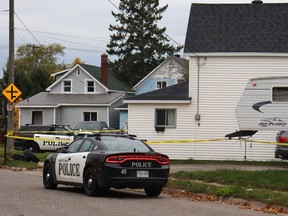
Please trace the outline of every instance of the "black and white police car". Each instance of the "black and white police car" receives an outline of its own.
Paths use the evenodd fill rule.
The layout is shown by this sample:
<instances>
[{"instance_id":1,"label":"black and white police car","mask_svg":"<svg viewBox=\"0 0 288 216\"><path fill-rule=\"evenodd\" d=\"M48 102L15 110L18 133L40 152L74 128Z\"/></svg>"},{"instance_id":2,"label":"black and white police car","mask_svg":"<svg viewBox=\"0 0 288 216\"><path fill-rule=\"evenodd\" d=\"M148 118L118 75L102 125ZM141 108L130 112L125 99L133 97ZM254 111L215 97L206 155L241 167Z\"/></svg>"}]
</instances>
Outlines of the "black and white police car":
<instances>
[{"instance_id":1,"label":"black and white police car","mask_svg":"<svg viewBox=\"0 0 288 216\"><path fill-rule=\"evenodd\" d=\"M119 135L97 134L99 135L88 136L79 138L66 147L58 150L57 153L51 154L46 158L43 169L43 184L46 189L55 189L58 184L70 185L83 187L85 193L89 196L95 196L99 195L104 191L110 188L121 189L121 188L144 189L147 196L154 197L159 196L163 187L167 184L170 167L168 156L156 152L150 147L134 137L130 136Z\"/></svg>"},{"instance_id":2,"label":"black and white police car","mask_svg":"<svg viewBox=\"0 0 288 216\"><path fill-rule=\"evenodd\" d=\"M60 147L66 146L72 142L75 138L75 134L73 130L69 126L65 125L56 125L52 124L50 125L29 125L21 126L18 131L16 131L15 135L14 144L14 148L19 150L23 150L27 149L33 152L46 151L54 151Z\"/></svg>"}]
</instances>

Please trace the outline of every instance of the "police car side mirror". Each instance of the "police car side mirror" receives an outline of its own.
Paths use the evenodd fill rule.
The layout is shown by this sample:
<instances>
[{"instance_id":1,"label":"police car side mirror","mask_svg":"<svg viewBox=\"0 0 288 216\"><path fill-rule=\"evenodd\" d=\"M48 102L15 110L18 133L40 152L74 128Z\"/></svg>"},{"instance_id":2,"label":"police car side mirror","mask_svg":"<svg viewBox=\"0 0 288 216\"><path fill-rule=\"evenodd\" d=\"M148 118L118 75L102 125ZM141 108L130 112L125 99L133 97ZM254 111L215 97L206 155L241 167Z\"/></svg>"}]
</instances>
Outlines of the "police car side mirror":
<instances>
[{"instance_id":1,"label":"police car side mirror","mask_svg":"<svg viewBox=\"0 0 288 216\"><path fill-rule=\"evenodd\" d=\"M55 152L60 153L65 153L66 152L66 148L59 148L55 150L57 151Z\"/></svg>"}]
</instances>

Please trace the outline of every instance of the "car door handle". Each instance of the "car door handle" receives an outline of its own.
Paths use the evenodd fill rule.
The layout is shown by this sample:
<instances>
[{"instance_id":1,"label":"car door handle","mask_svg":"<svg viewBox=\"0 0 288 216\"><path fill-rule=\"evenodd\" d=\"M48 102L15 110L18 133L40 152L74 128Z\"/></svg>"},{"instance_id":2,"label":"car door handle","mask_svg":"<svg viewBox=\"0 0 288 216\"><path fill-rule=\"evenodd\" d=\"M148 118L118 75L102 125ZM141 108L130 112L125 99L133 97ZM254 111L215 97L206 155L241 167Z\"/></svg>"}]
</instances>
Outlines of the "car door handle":
<instances>
[{"instance_id":1,"label":"car door handle","mask_svg":"<svg viewBox=\"0 0 288 216\"><path fill-rule=\"evenodd\" d=\"M83 159L87 158L85 157L87 156L83 156Z\"/></svg>"},{"instance_id":2,"label":"car door handle","mask_svg":"<svg viewBox=\"0 0 288 216\"><path fill-rule=\"evenodd\" d=\"M55 139L60 139L60 137L55 137Z\"/></svg>"}]
</instances>

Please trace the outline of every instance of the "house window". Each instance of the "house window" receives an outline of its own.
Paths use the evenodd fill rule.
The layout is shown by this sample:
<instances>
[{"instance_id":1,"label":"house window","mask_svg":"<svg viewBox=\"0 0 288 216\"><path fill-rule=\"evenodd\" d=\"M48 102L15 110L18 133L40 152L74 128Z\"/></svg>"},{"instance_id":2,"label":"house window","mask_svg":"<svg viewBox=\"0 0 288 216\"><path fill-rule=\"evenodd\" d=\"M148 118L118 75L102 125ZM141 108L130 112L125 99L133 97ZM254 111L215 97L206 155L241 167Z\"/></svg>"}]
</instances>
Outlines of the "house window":
<instances>
[{"instance_id":1,"label":"house window","mask_svg":"<svg viewBox=\"0 0 288 216\"><path fill-rule=\"evenodd\" d=\"M77 73L79 77L81 74L81 69L79 68L77 68Z\"/></svg>"},{"instance_id":2,"label":"house window","mask_svg":"<svg viewBox=\"0 0 288 216\"><path fill-rule=\"evenodd\" d=\"M156 114L155 121L156 119L155 126L158 127L176 127L176 109L156 109Z\"/></svg>"},{"instance_id":3,"label":"house window","mask_svg":"<svg viewBox=\"0 0 288 216\"><path fill-rule=\"evenodd\" d=\"M157 81L156 88L158 89L165 88L167 86L167 82L165 81Z\"/></svg>"},{"instance_id":4,"label":"house window","mask_svg":"<svg viewBox=\"0 0 288 216\"><path fill-rule=\"evenodd\" d=\"M41 111L32 111L32 124L38 125L42 125L43 123L43 112Z\"/></svg>"},{"instance_id":5,"label":"house window","mask_svg":"<svg viewBox=\"0 0 288 216\"><path fill-rule=\"evenodd\" d=\"M288 100L288 87L273 87L272 90L272 101L277 102L287 102Z\"/></svg>"},{"instance_id":6,"label":"house window","mask_svg":"<svg viewBox=\"0 0 288 216\"><path fill-rule=\"evenodd\" d=\"M72 88L72 81L70 80L64 80L63 83L63 91L66 92L71 92Z\"/></svg>"},{"instance_id":7,"label":"house window","mask_svg":"<svg viewBox=\"0 0 288 216\"><path fill-rule=\"evenodd\" d=\"M83 117L84 121L97 121L97 112L84 112L83 115L84 119Z\"/></svg>"},{"instance_id":8,"label":"house window","mask_svg":"<svg viewBox=\"0 0 288 216\"><path fill-rule=\"evenodd\" d=\"M94 81L86 81L87 91L89 93L94 93L95 92Z\"/></svg>"}]
</instances>

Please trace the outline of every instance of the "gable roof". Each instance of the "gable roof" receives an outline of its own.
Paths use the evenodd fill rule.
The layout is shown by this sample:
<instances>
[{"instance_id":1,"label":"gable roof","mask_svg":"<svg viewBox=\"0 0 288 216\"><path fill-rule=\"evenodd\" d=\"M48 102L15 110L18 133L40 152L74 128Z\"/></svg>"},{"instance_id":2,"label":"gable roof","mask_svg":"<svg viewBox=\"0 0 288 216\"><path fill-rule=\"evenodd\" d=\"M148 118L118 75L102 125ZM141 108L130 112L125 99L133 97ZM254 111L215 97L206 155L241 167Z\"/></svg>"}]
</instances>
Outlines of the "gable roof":
<instances>
[{"instance_id":1,"label":"gable roof","mask_svg":"<svg viewBox=\"0 0 288 216\"><path fill-rule=\"evenodd\" d=\"M52 87L56 85L58 83L76 68L79 67L81 68L92 77L101 85L108 91L127 91L131 90L131 89L128 84L122 81L120 81L112 71L108 71L108 81L107 85L102 82L101 75L101 69L100 67L86 64L77 64L72 68L58 72L51 74L51 76L59 75L60 74L65 73L65 75L50 85L50 86L45 90L50 91Z\"/></svg>"},{"instance_id":2,"label":"gable roof","mask_svg":"<svg viewBox=\"0 0 288 216\"><path fill-rule=\"evenodd\" d=\"M83 94L51 94L48 92L41 92L17 104L17 107L23 108L28 107L30 108L35 107L43 107L50 108L48 107L70 106L109 106L119 99L123 97L124 97L125 93L118 92L114 92L107 94L91 94L83 96Z\"/></svg>"},{"instance_id":3,"label":"gable roof","mask_svg":"<svg viewBox=\"0 0 288 216\"><path fill-rule=\"evenodd\" d=\"M161 101L166 104L168 100L171 104L171 101L175 101L175 103L189 103L191 102L191 98L189 97L189 93L188 82L184 82L179 84L178 84L164 88L149 92L138 95L128 98L124 99L123 103L143 103L148 102L157 103L161 103Z\"/></svg>"},{"instance_id":4,"label":"gable roof","mask_svg":"<svg viewBox=\"0 0 288 216\"><path fill-rule=\"evenodd\" d=\"M274 4L266 4L262 3L252 4L193 4L191 6L190 14L186 36L184 52L186 53L217 52L251 52L288 53L288 4L284 3Z\"/></svg>"},{"instance_id":5,"label":"gable roof","mask_svg":"<svg viewBox=\"0 0 288 216\"><path fill-rule=\"evenodd\" d=\"M188 71L188 64L186 64L188 60L180 58L181 57L174 56L170 56L167 58L153 70L141 80L133 87L132 86L132 90L134 90L138 87L146 80L156 71L163 65L168 61L172 59L176 61L179 64L185 69Z\"/></svg>"},{"instance_id":6,"label":"gable roof","mask_svg":"<svg viewBox=\"0 0 288 216\"><path fill-rule=\"evenodd\" d=\"M129 85L123 81L121 81L117 78L116 74L111 71L110 69L108 72L108 84L106 85L102 82L101 77L101 68L96 66L85 64L80 64L81 68L82 67L96 79L100 82L110 90L114 90L127 91L131 90L131 86L130 88Z\"/></svg>"}]
</instances>

